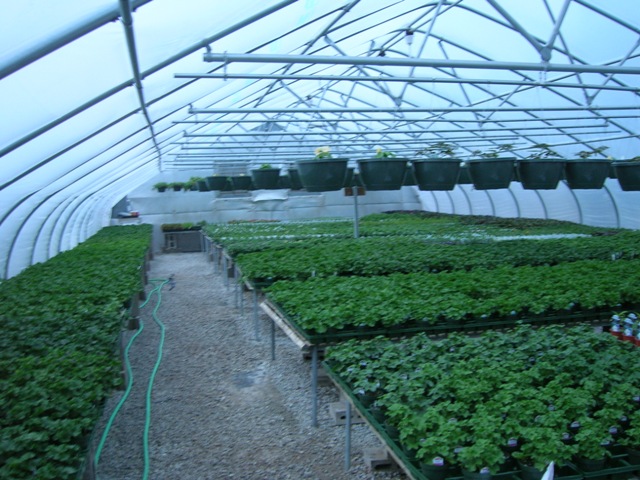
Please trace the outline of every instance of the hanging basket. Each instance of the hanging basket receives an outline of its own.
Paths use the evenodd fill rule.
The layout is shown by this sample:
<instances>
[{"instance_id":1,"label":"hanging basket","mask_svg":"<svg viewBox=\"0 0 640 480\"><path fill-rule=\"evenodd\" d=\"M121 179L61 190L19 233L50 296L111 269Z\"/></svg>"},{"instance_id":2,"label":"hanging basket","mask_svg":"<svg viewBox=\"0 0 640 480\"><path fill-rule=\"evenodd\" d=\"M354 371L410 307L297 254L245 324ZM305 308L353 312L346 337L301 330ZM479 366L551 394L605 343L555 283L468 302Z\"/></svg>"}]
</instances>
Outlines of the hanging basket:
<instances>
[{"instance_id":1,"label":"hanging basket","mask_svg":"<svg viewBox=\"0 0 640 480\"><path fill-rule=\"evenodd\" d=\"M255 189L278 189L280 181L280 168L261 168L251 170L252 183Z\"/></svg>"},{"instance_id":2,"label":"hanging basket","mask_svg":"<svg viewBox=\"0 0 640 480\"><path fill-rule=\"evenodd\" d=\"M546 159L521 159L517 161L517 176L524 189L543 190L556 189L560 180L562 177L565 164L564 160Z\"/></svg>"},{"instance_id":3,"label":"hanging basket","mask_svg":"<svg viewBox=\"0 0 640 480\"><path fill-rule=\"evenodd\" d=\"M250 190L252 187L252 177L250 176L240 175L242 176L237 176L231 177L231 188L234 190Z\"/></svg>"},{"instance_id":4,"label":"hanging basket","mask_svg":"<svg viewBox=\"0 0 640 480\"><path fill-rule=\"evenodd\" d=\"M566 161L565 170L565 175L568 186L572 189L601 189L608 176L611 162L605 159L571 159Z\"/></svg>"},{"instance_id":5,"label":"hanging basket","mask_svg":"<svg viewBox=\"0 0 640 480\"><path fill-rule=\"evenodd\" d=\"M208 190L215 191L220 191L224 189L227 183L227 177L223 176L206 176L206 182Z\"/></svg>"},{"instance_id":6,"label":"hanging basket","mask_svg":"<svg viewBox=\"0 0 640 480\"><path fill-rule=\"evenodd\" d=\"M622 190L625 191L640 191L640 162L621 161L619 162L614 162L613 164L618 181Z\"/></svg>"},{"instance_id":7,"label":"hanging basket","mask_svg":"<svg viewBox=\"0 0 640 480\"><path fill-rule=\"evenodd\" d=\"M303 186L300 180L299 171L295 168L289 168L288 171L289 187L293 190L300 190L304 187Z\"/></svg>"},{"instance_id":8,"label":"hanging basket","mask_svg":"<svg viewBox=\"0 0 640 480\"><path fill-rule=\"evenodd\" d=\"M405 174L403 182L403 186L416 186L417 184L417 180L414 173L414 169L413 165L408 164L405 170Z\"/></svg>"},{"instance_id":9,"label":"hanging basket","mask_svg":"<svg viewBox=\"0 0 640 480\"><path fill-rule=\"evenodd\" d=\"M467 166L466 163L460 166L459 178L458 179L457 183L460 185L466 184L470 185L473 183L470 176L468 164Z\"/></svg>"},{"instance_id":10,"label":"hanging basket","mask_svg":"<svg viewBox=\"0 0 640 480\"><path fill-rule=\"evenodd\" d=\"M347 174L347 167L348 159L344 158L332 158L325 159L300 160L296 162L300 180L304 188L310 192L317 192L336 191L343 188Z\"/></svg>"},{"instance_id":11,"label":"hanging basket","mask_svg":"<svg viewBox=\"0 0 640 480\"><path fill-rule=\"evenodd\" d=\"M459 159L443 158L433 158L422 160L413 160L413 169L417 184L420 190L433 191L453 190L459 181L461 168L461 163Z\"/></svg>"},{"instance_id":12,"label":"hanging basket","mask_svg":"<svg viewBox=\"0 0 640 480\"><path fill-rule=\"evenodd\" d=\"M375 158L358 160L360 179L367 190L373 191L398 190L402 187L407 166L408 159L395 157L393 158Z\"/></svg>"},{"instance_id":13,"label":"hanging basket","mask_svg":"<svg viewBox=\"0 0 640 480\"><path fill-rule=\"evenodd\" d=\"M206 179L204 180L198 180L196 183L198 191L202 192L206 192L209 191L209 190Z\"/></svg>"},{"instance_id":14,"label":"hanging basket","mask_svg":"<svg viewBox=\"0 0 640 480\"><path fill-rule=\"evenodd\" d=\"M491 158L471 159L467 161L470 177L475 188L479 190L487 190L508 188L514 176L514 168L515 158L510 157L506 158Z\"/></svg>"}]
</instances>

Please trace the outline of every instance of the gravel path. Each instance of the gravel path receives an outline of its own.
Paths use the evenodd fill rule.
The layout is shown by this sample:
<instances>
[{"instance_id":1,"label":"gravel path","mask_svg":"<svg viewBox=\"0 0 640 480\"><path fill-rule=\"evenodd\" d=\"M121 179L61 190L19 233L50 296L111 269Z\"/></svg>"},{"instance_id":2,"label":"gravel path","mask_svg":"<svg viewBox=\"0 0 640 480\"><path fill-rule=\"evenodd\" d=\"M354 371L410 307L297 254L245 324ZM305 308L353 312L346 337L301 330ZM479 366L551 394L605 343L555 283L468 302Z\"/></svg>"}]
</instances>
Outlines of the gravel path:
<instances>
[{"instance_id":1,"label":"gravel path","mask_svg":"<svg viewBox=\"0 0 640 480\"><path fill-rule=\"evenodd\" d=\"M318 479L322 480L373 479L405 479L405 475L396 471L367 471L362 458L363 449L381 446L376 437L363 425L353 425L351 469L344 471L345 427L335 426L329 415L329 403L339 400L337 389L329 385L319 387L318 427L311 427L310 362L304 359L300 350L278 329L276 339L276 361L271 361L268 318L260 311L260 339L256 340L251 309L251 293L244 293L244 316L236 305L234 288L225 284L222 274L215 274L213 266L202 253L158 254L151 263L150 279L160 279L175 274L175 288L165 285L162 291L162 302L156 314L166 327L162 361L158 369L150 399L152 418L149 430L148 478L153 480L230 479ZM151 315L156 303L156 296L140 311L143 330L133 344L130 354L135 386L114 422L100 457L97 476L101 480L142 479L144 470L142 439L145 426L144 414L148 381L157 358L160 332ZM97 431L101 433L107 419L122 396L121 391L107 402L104 417ZM135 332L128 331L126 341Z\"/></svg>"}]
</instances>

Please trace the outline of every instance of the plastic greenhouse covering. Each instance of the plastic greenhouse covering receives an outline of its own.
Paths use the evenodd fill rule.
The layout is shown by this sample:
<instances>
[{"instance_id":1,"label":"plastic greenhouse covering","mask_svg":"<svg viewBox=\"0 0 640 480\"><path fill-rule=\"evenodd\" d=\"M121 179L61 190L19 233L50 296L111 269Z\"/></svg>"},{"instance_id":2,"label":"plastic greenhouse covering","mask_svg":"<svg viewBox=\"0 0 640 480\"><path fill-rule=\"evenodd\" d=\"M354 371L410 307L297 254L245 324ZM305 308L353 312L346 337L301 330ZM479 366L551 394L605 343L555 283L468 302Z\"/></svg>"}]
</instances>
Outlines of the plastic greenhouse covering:
<instances>
[{"instance_id":1,"label":"plastic greenhouse covering","mask_svg":"<svg viewBox=\"0 0 640 480\"><path fill-rule=\"evenodd\" d=\"M26 2L3 2L0 20L0 239L0 278L7 278L80 242L111 222L114 207L134 190L158 178L247 168L266 159L276 167L286 167L297 159L312 158L316 147L325 145L352 162L371 156L378 146L409 159L436 141L454 144L462 161L475 153L509 143L516 158L527 158L534 144L547 144L565 158L575 158L580 151L596 151L596 156L621 160L640 156L640 10L636 0L238 0L229 3L217 0L35 0ZM553 218L606 227L640 227L640 193L622 190L616 178L608 178L602 189L573 190L563 181L554 190L526 190L516 181L509 188L483 191L461 183L451 191L421 191L412 186L422 209L465 214Z\"/></svg>"}]
</instances>

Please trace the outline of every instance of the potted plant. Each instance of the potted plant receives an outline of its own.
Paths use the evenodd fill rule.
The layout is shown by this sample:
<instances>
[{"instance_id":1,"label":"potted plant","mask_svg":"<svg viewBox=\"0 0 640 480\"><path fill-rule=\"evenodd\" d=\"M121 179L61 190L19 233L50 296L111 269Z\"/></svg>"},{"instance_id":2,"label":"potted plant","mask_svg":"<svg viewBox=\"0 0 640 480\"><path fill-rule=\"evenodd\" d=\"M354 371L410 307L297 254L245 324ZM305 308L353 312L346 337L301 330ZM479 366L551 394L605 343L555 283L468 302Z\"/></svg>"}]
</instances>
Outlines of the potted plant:
<instances>
[{"instance_id":1,"label":"potted plant","mask_svg":"<svg viewBox=\"0 0 640 480\"><path fill-rule=\"evenodd\" d=\"M153 185L154 190L155 189L159 192L165 192L169 185L167 182L159 182Z\"/></svg>"},{"instance_id":2,"label":"potted plant","mask_svg":"<svg viewBox=\"0 0 640 480\"><path fill-rule=\"evenodd\" d=\"M452 190L455 186L459 179L460 171L460 160L455 157L455 151L456 147L452 144L445 142L437 142L417 152L416 156L427 156L427 158L413 160L413 170L419 190Z\"/></svg>"},{"instance_id":3,"label":"potted plant","mask_svg":"<svg viewBox=\"0 0 640 480\"><path fill-rule=\"evenodd\" d=\"M556 189L562 176L565 163L560 157L558 153L551 149L548 144L542 143L533 146L534 152L524 159L519 159L516 164L518 177L524 189Z\"/></svg>"},{"instance_id":4,"label":"potted plant","mask_svg":"<svg viewBox=\"0 0 640 480\"><path fill-rule=\"evenodd\" d=\"M224 189L227 184L227 177L214 174L214 175L206 177L206 183L209 190L214 191L220 191Z\"/></svg>"},{"instance_id":5,"label":"potted plant","mask_svg":"<svg viewBox=\"0 0 640 480\"><path fill-rule=\"evenodd\" d=\"M251 169L251 176L254 188L259 189L278 189L279 185L280 169L272 167L271 164L266 163L261 165L258 169Z\"/></svg>"},{"instance_id":6,"label":"potted plant","mask_svg":"<svg viewBox=\"0 0 640 480\"><path fill-rule=\"evenodd\" d=\"M193 185L192 189L198 191L205 192L209 190L207 186L206 179L203 177L199 177L195 176L190 178L189 182Z\"/></svg>"},{"instance_id":7,"label":"potted plant","mask_svg":"<svg viewBox=\"0 0 640 480\"><path fill-rule=\"evenodd\" d=\"M348 160L345 158L334 158L331 153L330 147L325 146L316 148L314 158L309 160L300 160L295 163L297 167L301 183L306 190L310 192L317 192L336 191L343 188L347 174L347 168Z\"/></svg>"},{"instance_id":8,"label":"potted plant","mask_svg":"<svg viewBox=\"0 0 640 480\"><path fill-rule=\"evenodd\" d=\"M466 161L471 179L475 188L481 190L508 188L514 176L514 171L515 157L503 157L499 155L504 152L512 149L512 145L508 144L503 144L485 152L479 151L472 152L480 158L473 158Z\"/></svg>"},{"instance_id":9,"label":"potted plant","mask_svg":"<svg viewBox=\"0 0 640 480\"><path fill-rule=\"evenodd\" d=\"M402 187L405 175L408 160L405 158L399 158L393 153L377 147L375 157L367 159L359 159L358 163L360 179L367 190L375 191L388 190L398 190Z\"/></svg>"},{"instance_id":10,"label":"potted plant","mask_svg":"<svg viewBox=\"0 0 640 480\"><path fill-rule=\"evenodd\" d=\"M590 150L581 151L576 154L581 158L567 160L565 166L565 175L568 186L572 189L598 189L603 187L605 181L608 177L609 171L611 164L611 160L604 158L599 159L591 158L592 156L601 154L609 147L601 146Z\"/></svg>"},{"instance_id":11,"label":"potted plant","mask_svg":"<svg viewBox=\"0 0 640 480\"><path fill-rule=\"evenodd\" d=\"M188 191L197 191L198 187L196 182L192 176L189 180L185 181L183 185L183 189L185 192Z\"/></svg>"},{"instance_id":12,"label":"potted plant","mask_svg":"<svg viewBox=\"0 0 640 480\"><path fill-rule=\"evenodd\" d=\"M606 458L610 455L607 447L613 440L611 436L608 432L608 427L602 422L590 417L584 417L580 419L580 429L574 436L576 443L576 459L578 467L585 472L593 472L605 469Z\"/></svg>"},{"instance_id":13,"label":"potted plant","mask_svg":"<svg viewBox=\"0 0 640 480\"><path fill-rule=\"evenodd\" d=\"M637 156L630 159L622 161L613 161L612 165L621 188L624 191L640 191L640 156Z\"/></svg>"},{"instance_id":14,"label":"potted plant","mask_svg":"<svg viewBox=\"0 0 640 480\"><path fill-rule=\"evenodd\" d=\"M173 189L174 191L178 191L182 190L184 186L184 182L171 182L173 183L169 183L168 187Z\"/></svg>"},{"instance_id":15,"label":"potted plant","mask_svg":"<svg viewBox=\"0 0 640 480\"><path fill-rule=\"evenodd\" d=\"M500 466L504 463L505 459L503 451L498 443L490 438L476 438L471 445L464 446L458 454L457 458L461 466L465 480L487 480L499 472Z\"/></svg>"},{"instance_id":16,"label":"potted plant","mask_svg":"<svg viewBox=\"0 0 640 480\"><path fill-rule=\"evenodd\" d=\"M562 465L570 461L576 452L576 445L568 444L562 441L562 436L556 428L542 425L534 425L529 427L524 427L521 432L523 443L518 450L512 454L517 461L522 474L521 476L522 480L539 480L550 462L554 461L556 465Z\"/></svg>"},{"instance_id":17,"label":"potted plant","mask_svg":"<svg viewBox=\"0 0 640 480\"><path fill-rule=\"evenodd\" d=\"M253 188L252 181L252 177L244 174L239 175L235 176L229 178L229 183L233 190L249 190Z\"/></svg>"},{"instance_id":18,"label":"potted plant","mask_svg":"<svg viewBox=\"0 0 640 480\"><path fill-rule=\"evenodd\" d=\"M287 172L289 187L292 190L301 190L303 187L299 174L298 169L290 167Z\"/></svg>"}]
</instances>

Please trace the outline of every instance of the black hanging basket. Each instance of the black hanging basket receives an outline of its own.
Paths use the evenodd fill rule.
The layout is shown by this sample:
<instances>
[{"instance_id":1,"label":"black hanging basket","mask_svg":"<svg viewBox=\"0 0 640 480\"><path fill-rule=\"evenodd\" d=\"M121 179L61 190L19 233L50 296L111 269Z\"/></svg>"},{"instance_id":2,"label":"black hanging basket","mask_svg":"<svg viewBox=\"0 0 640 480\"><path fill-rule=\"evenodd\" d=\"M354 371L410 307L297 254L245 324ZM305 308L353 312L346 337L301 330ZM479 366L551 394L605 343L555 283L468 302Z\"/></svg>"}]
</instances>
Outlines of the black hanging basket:
<instances>
[{"instance_id":1,"label":"black hanging basket","mask_svg":"<svg viewBox=\"0 0 640 480\"><path fill-rule=\"evenodd\" d=\"M220 191L224 189L227 183L227 177L223 176L209 176L205 178L208 190L215 191Z\"/></svg>"},{"instance_id":2,"label":"black hanging basket","mask_svg":"<svg viewBox=\"0 0 640 480\"><path fill-rule=\"evenodd\" d=\"M453 190L460 179L461 163L459 159L443 158L429 158L431 159L417 160L413 160L413 169L417 184L420 190L431 191Z\"/></svg>"},{"instance_id":3,"label":"black hanging basket","mask_svg":"<svg viewBox=\"0 0 640 480\"><path fill-rule=\"evenodd\" d=\"M392 157L394 158L375 158L358 160L360 180L366 189L372 191L399 190L403 185L408 159L404 158Z\"/></svg>"},{"instance_id":4,"label":"black hanging basket","mask_svg":"<svg viewBox=\"0 0 640 480\"><path fill-rule=\"evenodd\" d=\"M487 190L508 188L514 176L514 168L515 158L509 157L503 158L484 158L467 160L470 177L475 188L479 190Z\"/></svg>"},{"instance_id":5,"label":"black hanging basket","mask_svg":"<svg viewBox=\"0 0 640 480\"><path fill-rule=\"evenodd\" d=\"M288 168L288 175L289 188L292 190L300 190L303 188L297 168Z\"/></svg>"},{"instance_id":6,"label":"black hanging basket","mask_svg":"<svg viewBox=\"0 0 640 480\"><path fill-rule=\"evenodd\" d=\"M237 176L231 177L231 182L230 182L232 190L248 190L252 189L252 176L239 175L241 176Z\"/></svg>"},{"instance_id":7,"label":"black hanging basket","mask_svg":"<svg viewBox=\"0 0 640 480\"><path fill-rule=\"evenodd\" d=\"M206 179L204 180L197 180L196 184L197 186L198 191L202 192L206 192L209 191L209 190Z\"/></svg>"},{"instance_id":8,"label":"black hanging basket","mask_svg":"<svg viewBox=\"0 0 640 480\"><path fill-rule=\"evenodd\" d=\"M300 180L304 188L310 192L319 192L336 191L343 188L347 174L347 167L348 159L344 158L329 158L325 159L300 160L295 163L297 167Z\"/></svg>"},{"instance_id":9,"label":"black hanging basket","mask_svg":"<svg viewBox=\"0 0 640 480\"><path fill-rule=\"evenodd\" d=\"M620 186L623 191L640 191L640 162L621 161L619 162L614 162L613 165Z\"/></svg>"},{"instance_id":10,"label":"black hanging basket","mask_svg":"<svg viewBox=\"0 0 640 480\"><path fill-rule=\"evenodd\" d=\"M565 170L565 175L568 186L572 189L601 189L608 177L611 161L604 159L571 159L566 161Z\"/></svg>"},{"instance_id":11,"label":"black hanging basket","mask_svg":"<svg viewBox=\"0 0 640 480\"><path fill-rule=\"evenodd\" d=\"M565 164L564 160L552 159L521 159L517 161L517 176L524 189L545 190L556 189L562 177Z\"/></svg>"},{"instance_id":12,"label":"black hanging basket","mask_svg":"<svg viewBox=\"0 0 640 480\"><path fill-rule=\"evenodd\" d=\"M260 168L251 170L251 175L253 187L256 189L276 189L280 188L280 168Z\"/></svg>"}]
</instances>

